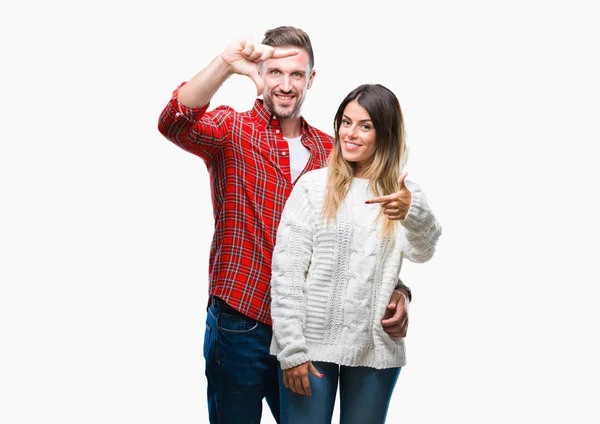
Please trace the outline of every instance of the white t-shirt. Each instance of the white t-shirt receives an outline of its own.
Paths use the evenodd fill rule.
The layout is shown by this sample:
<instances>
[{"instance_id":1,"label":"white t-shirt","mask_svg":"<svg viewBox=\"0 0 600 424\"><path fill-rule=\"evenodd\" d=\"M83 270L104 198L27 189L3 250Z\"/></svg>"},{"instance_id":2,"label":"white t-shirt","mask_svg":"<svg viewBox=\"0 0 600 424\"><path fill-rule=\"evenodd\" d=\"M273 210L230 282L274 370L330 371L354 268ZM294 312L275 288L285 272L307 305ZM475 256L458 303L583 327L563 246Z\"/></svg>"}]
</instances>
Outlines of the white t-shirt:
<instances>
[{"instance_id":1,"label":"white t-shirt","mask_svg":"<svg viewBox=\"0 0 600 424\"><path fill-rule=\"evenodd\" d=\"M296 180L296 179L304 169L310 157L310 150L301 144L301 136L294 138L284 138L288 143L289 149L290 167L292 179L292 182Z\"/></svg>"}]
</instances>

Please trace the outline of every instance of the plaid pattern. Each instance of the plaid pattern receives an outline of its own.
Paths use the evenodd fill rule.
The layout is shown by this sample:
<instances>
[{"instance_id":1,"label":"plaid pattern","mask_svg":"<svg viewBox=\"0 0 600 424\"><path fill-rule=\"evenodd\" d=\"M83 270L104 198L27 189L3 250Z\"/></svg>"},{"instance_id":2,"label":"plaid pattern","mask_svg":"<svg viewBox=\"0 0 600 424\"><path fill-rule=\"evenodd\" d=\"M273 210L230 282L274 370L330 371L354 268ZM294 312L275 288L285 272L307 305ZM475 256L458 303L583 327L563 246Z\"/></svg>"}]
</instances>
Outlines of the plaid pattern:
<instances>
[{"instance_id":1,"label":"plaid pattern","mask_svg":"<svg viewBox=\"0 0 600 424\"><path fill-rule=\"evenodd\" d=\"M257 99L252 110L240 113L227 106L221 106L209 112L207 106L200 108L188 108L177 101L179 86L174 92L172 98L159 117L159 130L165 137L185 150L203 158L210 176L215 227L209 261L209 294L218 296L244 315L270 325L270 286L272 253L276 237L276 232L285 202L292 190L288 144L283 138L279 120L265 108L261 99ZM327 157L332 146L332 137L309 125L302 119L302 142L310 151L311 155L304 172L326 166Z\"/></svg>"}]
</instances>

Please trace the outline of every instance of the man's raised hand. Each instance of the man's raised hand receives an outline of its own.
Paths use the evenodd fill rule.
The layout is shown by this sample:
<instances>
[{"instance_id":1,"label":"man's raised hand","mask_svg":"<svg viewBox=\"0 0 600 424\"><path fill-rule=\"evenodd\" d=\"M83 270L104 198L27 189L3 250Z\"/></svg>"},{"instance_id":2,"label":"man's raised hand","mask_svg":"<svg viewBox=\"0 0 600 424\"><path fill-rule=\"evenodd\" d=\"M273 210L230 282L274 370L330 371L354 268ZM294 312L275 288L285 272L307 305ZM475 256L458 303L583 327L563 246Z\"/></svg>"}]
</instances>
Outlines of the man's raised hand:
<instances>
[{"instance_id":1,"label":"man's raised hand","mask_svg":"<svg viewBox=\"0 0 600 424\"><path fill-rule=\"evenodd\" d=\"M221 54L221 58L230 70L233 73L247 76L252 79L257 89L257 95L261 95L264 88L264 83L259 71L259 67L261 63L269 59L275 59L288 57L298 54L299 50L295 48L283 49L273 47L255 42L251 37L243 37L229 44Z\"/></svg>"}]
</instances>

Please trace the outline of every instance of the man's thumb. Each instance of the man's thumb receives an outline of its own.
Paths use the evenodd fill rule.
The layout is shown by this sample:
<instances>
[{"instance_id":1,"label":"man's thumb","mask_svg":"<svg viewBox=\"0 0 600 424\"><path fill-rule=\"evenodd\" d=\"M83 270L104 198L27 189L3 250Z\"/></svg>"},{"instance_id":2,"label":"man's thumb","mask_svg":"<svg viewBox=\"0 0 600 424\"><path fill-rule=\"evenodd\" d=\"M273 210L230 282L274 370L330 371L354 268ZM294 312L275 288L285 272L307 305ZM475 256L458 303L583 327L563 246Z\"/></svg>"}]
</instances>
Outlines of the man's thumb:
<instances>
[{"instance_id":1,"label":"man's thumb","mask_svg":"<svg viewBox=\"0 0 600 424\"><path fill-rule=\"evenodd\" d=\"M258 70L254 69L248 76L251 78L255 85L257 89L257 96L259 96L263 93L264 87L264 82L261 76L258 71Z\"/></svg>"}]
</instances>

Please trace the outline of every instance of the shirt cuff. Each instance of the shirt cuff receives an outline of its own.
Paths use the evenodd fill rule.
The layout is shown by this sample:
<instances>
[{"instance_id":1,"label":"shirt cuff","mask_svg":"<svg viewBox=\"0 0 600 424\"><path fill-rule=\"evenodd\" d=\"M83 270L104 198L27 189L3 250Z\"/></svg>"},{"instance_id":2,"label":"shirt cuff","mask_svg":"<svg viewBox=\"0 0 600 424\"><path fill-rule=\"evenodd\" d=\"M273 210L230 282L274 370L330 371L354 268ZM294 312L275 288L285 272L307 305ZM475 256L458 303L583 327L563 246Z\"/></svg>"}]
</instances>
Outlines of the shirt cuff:
<instances>
[{"instance_id":1,"label":"shirt cuff","mask_svg":"<svg viewBox=\"0 0 600 424\"><path fill-rule=\"evenodd\" d=\"M180 88L186 84L186 82L183 82L174 90L170 104L171 108L171 112L174 114L174 118L178 119L182 118L192 122L199 120L202 115L206 112L210 104L210 102L205 105L206 106L192 108L185 105L178 101L178 96Z\"/></svg>"}]
</instances>

